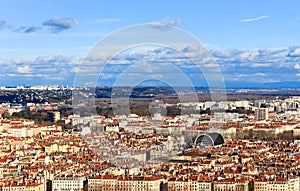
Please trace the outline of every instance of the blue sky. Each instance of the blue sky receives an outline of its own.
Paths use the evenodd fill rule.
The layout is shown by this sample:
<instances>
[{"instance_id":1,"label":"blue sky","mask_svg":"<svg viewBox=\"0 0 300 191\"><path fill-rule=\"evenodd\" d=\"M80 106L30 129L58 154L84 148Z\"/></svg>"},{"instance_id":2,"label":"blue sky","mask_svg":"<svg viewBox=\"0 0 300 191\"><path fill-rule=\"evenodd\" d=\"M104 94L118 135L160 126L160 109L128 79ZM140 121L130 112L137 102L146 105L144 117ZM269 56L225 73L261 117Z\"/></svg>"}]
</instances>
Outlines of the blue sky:
<instances>
[{"instance_id":1,"label":"blue sky","mask_svg":"<svg viewBox=\"0 0 300 191\"><path fill-rule=\"evenodd\" d=\"M109 34L121 28L142 23L164 22L168 24L175 25L193 35L211 50L222 70L225 82L229 84L240 84L252 77L249 83L266 82L270 83L277 82L292 82L297 83L300 77L300 34L300 22L299 1L237 1L144 1L40 1L36 0L20 1L13 0L11 1L2 1L0 8L0 65L2 69L0 73L0 85L16 85L27 84L31 85L44 84L67 84L72 85L72 80L78 59L82 58L95 43Z\"/></svg>"}]
</instances>

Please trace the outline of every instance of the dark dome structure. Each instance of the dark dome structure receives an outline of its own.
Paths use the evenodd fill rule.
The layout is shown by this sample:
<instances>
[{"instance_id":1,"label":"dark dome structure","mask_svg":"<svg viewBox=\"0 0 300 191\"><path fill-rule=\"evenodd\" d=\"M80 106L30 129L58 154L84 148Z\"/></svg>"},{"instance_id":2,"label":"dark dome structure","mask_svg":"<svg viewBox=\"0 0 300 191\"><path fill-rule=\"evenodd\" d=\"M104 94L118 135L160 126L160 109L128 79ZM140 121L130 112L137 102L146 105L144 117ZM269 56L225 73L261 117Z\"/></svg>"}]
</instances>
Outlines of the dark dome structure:
<instances>
[{"instance_id":1,"label":"dark dome structure","mask_svg":"<svg viewBox=\"0 0 300 191\"><path fill-rule=\"evenodd\" d=\"M195 139L194 146L215 146L222 145L224 143L224 139L222 135L216 132L211 132L213 133L208 133L200 135Z\"/></svg>"}]
</instances>

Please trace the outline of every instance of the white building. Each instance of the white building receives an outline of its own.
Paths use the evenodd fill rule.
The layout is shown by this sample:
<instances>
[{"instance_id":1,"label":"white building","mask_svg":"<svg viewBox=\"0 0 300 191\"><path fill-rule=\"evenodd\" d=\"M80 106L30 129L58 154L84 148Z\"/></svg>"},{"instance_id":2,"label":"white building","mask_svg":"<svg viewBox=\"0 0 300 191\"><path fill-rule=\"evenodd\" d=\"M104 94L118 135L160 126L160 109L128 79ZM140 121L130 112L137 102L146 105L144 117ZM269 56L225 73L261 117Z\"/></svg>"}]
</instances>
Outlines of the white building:
<instances>
[{"instance_id":1,"label":"white building","mask_svg":"<svg viewBox=\"0 0 300 191\"><path fill-rule=\"evenodd\" d=\"M268 118L268 108L256 108L255 111L255 116L257 120L267 120Z\"/></svg>"},{"instance_id":2,"label":"white building","mask_svg":"<svg viewBox=\"0 0 300 191\"><path fill-rule=\"evenodd\" d=\"M61 177L55 177L52 181L52 191L60 191L64 190L73 191L83 191L84 187L84 180L87 179L83 176L77 176L69 175L71 176Z\"/></svg>"},{"instance_id":3,"label":"white building","mask_svg":"<svg viewBox=\"0 0 300 191\"><path fill-rule=\"evenodd\" d=\"M214 186L213 191L223 191L227 190L238 191L248 191L249 189L249 182L244 180L238 180L228 179L224 179L226 180L221 180L214 182Z\"/></svg>"},{"instance_id":4,"label":"white building","mask_svg":"<svg viewBox=\"0 0 300 191\"><path fill-rule=\"evenodd\" d=\"M18 126L11 126L9 129L9 131L13 137L25 137L27 136L26 129L25 127L21 126L22 127Z\"/></svg>"},{"instance_id":5,"label":"white building","mask_svg":"<svg viewBox=\"0 0 300 191\"><path fill-rule=\"evenodd\" d=\"M254 181L254 191L299 191L299 177L293 177L289 179L279 178L275 179L277 180L272 181L262 180L258 180Z\"/></svg>"}]
</instances>

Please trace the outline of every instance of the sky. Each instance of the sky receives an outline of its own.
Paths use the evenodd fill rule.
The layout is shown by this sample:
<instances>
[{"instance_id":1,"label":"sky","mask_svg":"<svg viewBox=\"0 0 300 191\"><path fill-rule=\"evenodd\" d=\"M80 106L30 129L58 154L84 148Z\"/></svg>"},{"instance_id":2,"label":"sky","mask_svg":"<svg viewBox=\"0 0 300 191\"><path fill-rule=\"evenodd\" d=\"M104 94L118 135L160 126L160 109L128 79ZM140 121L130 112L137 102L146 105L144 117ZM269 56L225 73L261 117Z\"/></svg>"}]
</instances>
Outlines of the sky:
<instances>
[{"instance_id":1,"label":"sky","mask_svg":"<svg viewBox=\"0 0 300 191\"><path fill-rule=\"evenodd\" d=\"M240 1L236 0L220 1L160 1L156 0L150 1L69 1L47 0L43 1L33 0L22 1L13 0L9 1L2 1L0 5L0 68L0 86L56 84L63 85L72 85L78 68L79 64L96 43L122 28L143 23L156 23L180 28L200 41L203 45L209 49L222 73L226 86L252 86L263 87L267 85L280 83L297 86L300 79L300 14L299 10L300 2L296 0L279 1L269 0L264 1L252 0ZM114 80L108 81L100 85L112 85Z\"/></svg>"}]
</instances>

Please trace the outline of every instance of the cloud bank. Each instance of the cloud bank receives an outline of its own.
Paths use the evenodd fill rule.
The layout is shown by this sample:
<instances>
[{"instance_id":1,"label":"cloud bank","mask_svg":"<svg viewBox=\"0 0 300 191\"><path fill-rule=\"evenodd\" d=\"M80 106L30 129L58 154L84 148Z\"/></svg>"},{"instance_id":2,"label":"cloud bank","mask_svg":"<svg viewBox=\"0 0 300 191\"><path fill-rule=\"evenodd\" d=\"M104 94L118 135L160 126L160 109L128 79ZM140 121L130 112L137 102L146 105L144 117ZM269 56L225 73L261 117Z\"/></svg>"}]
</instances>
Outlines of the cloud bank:
<instances>
[{"instance_id":1,"label":"cloud bank","mask_svg":"<svg viewBox=\"0 0 300 191\"><path fill-rule=\"evenodd\" d=\"M211 53L215 59L222 73L227 86L237 86L241 87L251 83L258 87L265 83L276 83L274 82L300 84L300 46L280 49L259 49L250 51L236 49L228 50L212 50ZM97 60L89 59L76 59L71 57L59 56L45 56L29 59L17 59L7 60L0 62L1 69L0 74L1 78L0 85L12 85L17 82L23 82L20 84L62 84L73 85L74 75L81 70L78 64L86 64L87 75L92 75L92 73L99 63ZM189 76L196 85L202 86L203 78L198 77L200 72L188 58L164 48L158 48L153 50L145 50L121 55L111 60L100 77L103 85L113 85L114 80L129 67L135 63L142 62L147 66L144 70L135 70L135 73L129 74L132 76L141 75L149 70L158 71L155 69L163 69L162 64L173 64ZM191 58L197 59L197 51L191 46L186 47L182 47L180 51ZM207 71L213 70L215 66L211 64L210 60L205 58L201 58L202 66L208 69ZM169 72L163 70L152 76L159 76L160 73Z\"/></svg>"}]
</instances>

